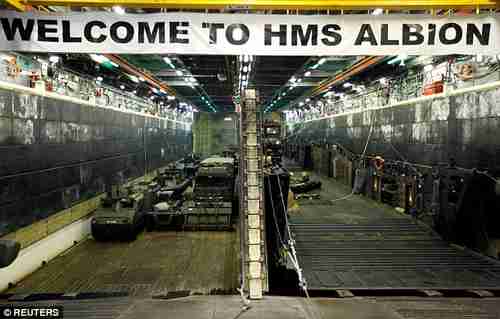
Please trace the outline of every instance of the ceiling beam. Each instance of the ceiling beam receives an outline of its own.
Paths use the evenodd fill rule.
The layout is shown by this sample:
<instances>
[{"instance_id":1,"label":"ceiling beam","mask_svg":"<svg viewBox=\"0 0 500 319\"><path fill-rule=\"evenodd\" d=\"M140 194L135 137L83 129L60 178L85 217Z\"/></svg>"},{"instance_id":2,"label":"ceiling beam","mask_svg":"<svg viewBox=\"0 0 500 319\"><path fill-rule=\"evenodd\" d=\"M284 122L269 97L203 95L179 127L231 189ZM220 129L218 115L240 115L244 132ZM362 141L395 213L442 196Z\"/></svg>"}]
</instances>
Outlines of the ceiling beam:
<instances>
[{"instance_id":1,"label":"ceiling beam","mask_svg":"<svg viewBox=\"0 0 500 319\"><path fill-rule=\"evenodd\" d=\"M313 97L325 92L329 90L330 87L338 84L357 74L358 74L370 67L382 61L386 56L369 56L360 60L353 65L348 69L331 78L324 81L320 83L318 87L314 89L311 95Z\"/></svg>"},{"instance_id":2,"label":"ceiling beam","mask_svg":"<svg viewBox=\"0 0 500 319\"><path fill-rule=\"evenodd\" d=\"M7 5L12 8L16 10L17 11L23 12L27 10L27 8L21 1L17 0L4 0Z\"/></svg>"},{"instance_id":3,"label":"ceiling beam","mask_svg":"<svg viewBox=\"0 0 500 319\"><path fill-rule=\"evenodd\" d=\"M482 8L498 8L500 5L498 1L494 0L413 0L406 1L401 0L24 0L23 4L52 6L53 5L60 6L97 7L110 7L117 5L126 7L169 8L196 8L205 9L209 8L218 9L233 8L240 9L300 9L305 10L328 9L357 9L366 10L375 8L396 9L419 9L442 8L467 8L471 9ZM19 2L15 0L5 0L8 2Z\"/></svg>"},{"instance_id":4,"label":"ceiling beam","mask_svg":"<svg viewBox=\"0 0 500 319\"><path fill-rule=\"evenodd\" d=\"M139 70L133 65L128 62L124 59L117 55L105 54L106 57L121 67L126 71L130 73L135 76L144 78L146 81L154 87L165 90L168 93L172 95L177 95L173 89L166 85L161 82L153 76L143 71Z\"/></svg>"}]
</instances>

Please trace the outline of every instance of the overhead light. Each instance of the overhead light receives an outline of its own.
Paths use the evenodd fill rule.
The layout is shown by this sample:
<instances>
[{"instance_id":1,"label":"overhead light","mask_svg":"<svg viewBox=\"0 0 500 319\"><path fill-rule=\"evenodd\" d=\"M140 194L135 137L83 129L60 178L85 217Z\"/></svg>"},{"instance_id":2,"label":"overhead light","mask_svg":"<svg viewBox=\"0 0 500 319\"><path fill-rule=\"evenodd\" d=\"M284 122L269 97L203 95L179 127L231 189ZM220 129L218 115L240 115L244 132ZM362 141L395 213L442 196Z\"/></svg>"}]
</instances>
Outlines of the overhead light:
<instances>
[{"instance_id":1,"label":"overhead light","mask_svg":"<svg viewBox=\"0 0 500 319\"><path fill-rule=\"evenodd\" d=\"M310 102L310 98L308 98L304 101L307 103Z\"/></svg>"},{"instance_id":2,"label":"overhead light","mask_svg":"<svg viewBox=\"0 0 500 319\"><path fill-rule=\"evenodd\" d=\"M243 72L246 72L244 73L248 72L248 67L246 66L243 67Z\"/></svg>"},{"instance_id":3,"label":"overhead light","mask_svg":"<svg viewBox=\"0 0 500 319\"><path fill-rule=\"evenodd\" d=\"M106 57L102 55L98 54L91 54L89 55L92 60L100 64L111 61Z\"/></svg>"},{"instance_id":4,"label":"overhead light","mask_svg":"<svg viewBox=\"0 0 500 319\"><path fill-rule=\"evenodd\" d=\"M120 15L125 14L125 9L120 6L113 6L112 9L115 13L120 14Z\"/></svg>"},{"instance_id":5,"label":"overhead light","mask_svg":"<svg viewBox=\"0 0 500 319\"><path fill-rule=\"evenodd\" d=\"M7 61L9 61L13 59L14 57L10 55L4 54L0 54L0 59Z\"/></svg>"},{"instance_id":6,"label":"overhead light","mask_svg":"<svg viewBox=\"0 0 500 319\"><path fill-rule=\"evenodd\" d=\"M174 100L175 98L175 96L172 96L171 95L167 96L167 99L170 100Z\"/></svg>"},{"instance_id":7,"label":"overhead light","mask_svg":"<svg viewBox=\"0 0 500 319\"><path fill-rule=\"evenodd\" d=\"M427 72L432 71L434 67L432 64L430 64L425 66L424 67L424 71Z\"/></svg>"},{"instance_id":8,"label":"overhead light","mask_svg":"<svg viewBox=\"0 0 500 319\"><path fill-rule=\"evenodd\" d=\"M56 55L53 55L49 57L49 60L50 62L55 64L59 62L60 58L60 57Z\"/></svg>"},{"instance_id":9,"label":"overhead light","mask_svg":"<svg viewBox=\"0 0 500 319\"><path fill-rule=\"evenodd\" d=\"M379 15L383 13L383 9L381 8L376 8L372 13L372 15Z\"/></svg>"},{"instance_id":10,"label":"overhead light","mask_svg":"<svg viewBox=\"0 0 500 319\"><path fill-rule=\"evenodd\" d=\"M182 76L183 74L183 72L179 70L177 70L176 73L178 76Z\"/></svg>"},{"instance_id":11,"label":"overhead light","mask_svg":"<svg viewBox=\"0 0 500 319\"><path fill-rule=\"evenodd\" d=\"M226 117L225 116L224 121L232 121L232 118L230 117Z\"/></svg>"},{"instance_id":12,"label":"overhead light","mask_svg":"<svg viewBox=\"0 0 500 319\"><path fill-rule=\"evenodd\" d=\"M125 89L125 86L124 85L120 85L120 89L123 90Z\"/></svg>"},{"instance_id":13,"label":"overhead light","mask_svg":"<svg viewBox=\"0 0 500 319\"><path fill-rule=\"evenodd\" d=\"M353 84L349 82L345 82L343 85L343 87L348 88L348 87L352 87L353 85Z\"/></svg>"},{"instance_id":14,"label":"overhead light","mask_svg":"<svg viewBox=\"0 0 500 319\"><path fill-rule=\"evenodd\" d=\"M98 81L101 82L103 81L103 78L100 76L99 77L98 76L96 80Z\"/></svg>"},{"instance_id":15,"label":"overhead light","mask_svg":"<svg viewBox=\"0 0 500 319\"><path fill-rule=\"evenodd\" d=\"M136 76L128 74L127 75L133 82L138 83L139 83L139 80Z\"/></svg>"},{"instance_id":16,"label":"overhead light","mask_svg":"<svg viewBox=\"0 0 500 319\"><path fill-rule=\"evenodd\" d=\"M172 62L172 60L168 57L163 57L164 62L170 66L171 68L175 69L175 67Z\"/></svg>"},{"instance_id":17,"label":"overhead light","mask_svg":"<svg viewBox=\"0 0 500 319\"><path fill-rule=\"evenodd\" d=\"M312 72L308 71L306 72L305 72L304 76L308 77L312 74L310 73Z\"/></svg>"},{"instance_id":18,"label":"overhead light","mask_svg":"<svg viewBox=\"0 0 500 319\"><path fill-rule=\"evenodd\" d=\"M243 55L243 62L247 63L248 61L249 63L249 56L247 55Z\"/></svg>"}]
</instances>

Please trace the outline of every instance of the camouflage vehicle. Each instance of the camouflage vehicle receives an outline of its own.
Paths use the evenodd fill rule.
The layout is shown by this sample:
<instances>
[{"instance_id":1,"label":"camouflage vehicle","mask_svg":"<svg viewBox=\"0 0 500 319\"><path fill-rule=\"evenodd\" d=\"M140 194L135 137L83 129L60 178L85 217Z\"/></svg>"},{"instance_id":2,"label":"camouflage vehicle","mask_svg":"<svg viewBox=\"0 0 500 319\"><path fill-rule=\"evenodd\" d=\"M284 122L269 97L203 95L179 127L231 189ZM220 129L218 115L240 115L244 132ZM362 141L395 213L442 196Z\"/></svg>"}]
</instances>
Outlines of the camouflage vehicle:
<instances>
[{"instance_id":1,"label":"camouflage vehicle","mask_svg":"<svg viewBox=\"0 0 500 319\"><path fill-rule=\"evenodd\" d=\"M139 231L143 228L145 221L144 200L144 196L142 192L134 192L125 196L109 194L102 201L102 205L95 213L91 221L91 231L94 238L99 241L107 239L118 238L125 238L131 240L135 239Z\"/></svg>"},{"instance_id":2,"label":"camouflage vehicle","mask_svg":"<svg viewBox=\"0 0 500 319\"><path fill-rule=\"evenodd\" d=\"M193 193L193 200L188 206L188 210L186 218L186 224L191 225L214 227L222 226L226 227L231 225L231 217L235 202L235 167L234 158L224 157L210 157L201 162L196 176L194 180Z\"/></svg>"}]
</instances>

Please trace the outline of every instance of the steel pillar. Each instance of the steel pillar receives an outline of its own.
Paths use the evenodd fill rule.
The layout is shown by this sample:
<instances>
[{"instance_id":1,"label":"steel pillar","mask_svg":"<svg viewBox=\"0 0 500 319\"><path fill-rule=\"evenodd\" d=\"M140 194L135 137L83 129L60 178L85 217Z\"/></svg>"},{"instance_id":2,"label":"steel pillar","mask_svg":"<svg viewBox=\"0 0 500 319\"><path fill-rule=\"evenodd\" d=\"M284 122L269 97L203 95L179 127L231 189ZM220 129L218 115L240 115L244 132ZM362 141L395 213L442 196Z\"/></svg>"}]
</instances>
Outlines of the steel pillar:
<instances>
[{"instance_id":1,"label":"steel pillar","mask_svg":"<svg viewBox=\"0 0 500 319\"><path fill-rule=\"evenodd\" d=\"M242 240L244 241L243 252L245 269L243 274L247 289L251 299L258 299L262 298L263 292L267 290L267 271L265 241L265 235L263 209L263 178L261 141L261 117L260 113L257 109L256 96L255 90L247 90L243 92L240 116L240 205L241 210L240 214L243 224Z\"/></svg>"}]
</instances>

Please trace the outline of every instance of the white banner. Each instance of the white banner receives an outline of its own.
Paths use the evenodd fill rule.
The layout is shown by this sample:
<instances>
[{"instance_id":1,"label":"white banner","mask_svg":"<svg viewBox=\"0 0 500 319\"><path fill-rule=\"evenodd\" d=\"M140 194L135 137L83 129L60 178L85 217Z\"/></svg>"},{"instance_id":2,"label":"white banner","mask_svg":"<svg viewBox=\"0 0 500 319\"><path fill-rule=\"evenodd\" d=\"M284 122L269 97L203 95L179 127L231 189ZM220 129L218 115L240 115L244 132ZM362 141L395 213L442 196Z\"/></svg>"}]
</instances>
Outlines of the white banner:
<instances>
[{"instance_id":1,"label":"white banner","mask_svg":"<svg viewBox=\"0 0 500 319\"><path fill-rule=\"evenodd\" d=\"M312 16L296 15L216 14L182 13L136 14L119 15L114 13L104 12L73 13L67 14L19 13L10 11L0 11L0 51L15 51L86 53L175 54L268 55L392 55L398 54L421 55L472 54L500 54L499 15L448 16L440 17L424 15L316 15Z\"/></svg>"}]
</instances>

